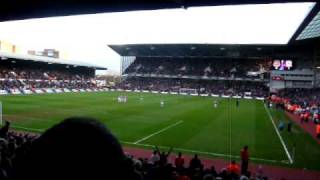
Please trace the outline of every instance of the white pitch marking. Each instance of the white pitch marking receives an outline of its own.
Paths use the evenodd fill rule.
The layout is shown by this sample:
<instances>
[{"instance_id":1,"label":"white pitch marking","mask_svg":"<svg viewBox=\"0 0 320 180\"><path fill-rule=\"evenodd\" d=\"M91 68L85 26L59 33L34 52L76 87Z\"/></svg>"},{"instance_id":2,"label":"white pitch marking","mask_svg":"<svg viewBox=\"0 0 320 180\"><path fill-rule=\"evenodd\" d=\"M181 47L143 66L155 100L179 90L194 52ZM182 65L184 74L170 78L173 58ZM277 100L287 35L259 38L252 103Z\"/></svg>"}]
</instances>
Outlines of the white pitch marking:
<instances>
[{"instance_id":1,"label":"white pitch marking","mask_svg":"<svg viewBox=\"0 0 320 180\"><path fill-rule=\"evenodd\" d=\"M175 126L177 126L177 125L182 123L183 121L181 120L164 128L149 135L140 139L133 143L136 144L137 144L150 138L167 130Z\"/></svg>"},{"instance_id":2,"label":"white pitch marking","mask_svg":"<svg viewBox=\"0 0 320 180\"><path fill-rule=\"evenodd\" d=\"M264 107L269 117L271 122L272 122L274 128L278 136L283 147L288 158L290 164L293 164L293 160L284 141L274 122L273 118L270 113L265 104L264 103Z\"/></svg>"},{"instance_id":3,"label":"white pitch marking","mask_svg":"<svg viewBox=\"0 0 320 180\"><path fill-rule=\"evenodd\" d=\"M240 156L231 155L227 154L223 154L210 152L201 151L188 149L180 148L174 148L174 150L190 153L195 153L199 154L208 155L219 157L226 157L231 158L240 159ZM282 163L287 164L289 163L285 160L272 160L260 158L250 157L251 160L263 161L265 162ZM146 144L140 143L134 143L132 142L120 141L124 144L135 145L145 147L155 147L155 145ZM165 148L167 149L171 147L166 146L157 146L161 148Z\"/></svg>"}]
</instances>

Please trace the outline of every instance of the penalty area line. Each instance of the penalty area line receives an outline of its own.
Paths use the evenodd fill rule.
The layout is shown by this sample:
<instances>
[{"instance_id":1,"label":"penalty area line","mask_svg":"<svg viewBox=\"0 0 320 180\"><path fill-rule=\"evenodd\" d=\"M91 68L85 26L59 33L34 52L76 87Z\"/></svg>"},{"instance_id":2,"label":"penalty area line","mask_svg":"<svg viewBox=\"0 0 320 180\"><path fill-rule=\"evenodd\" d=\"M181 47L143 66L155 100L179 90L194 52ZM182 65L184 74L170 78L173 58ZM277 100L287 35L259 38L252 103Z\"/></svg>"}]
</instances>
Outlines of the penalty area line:
<instances>
[{"instance_id":1,"label":"penalty area line","mask_svg":"<svg viewBox=\"0 0 320 180\"><path fill-rule=\"evenodd\" d=\"M279 138L284 150L286 154L290 164L293 164L293 160L284 141L281 135L276 126L273 118L266 106L264 103L264 107L268 115L270 120L272 123L277 135L278 135Z\"/></svg>"},{"instance_id":2,"label":"penalty area line","mask_svg":"<svg viewBox=\"0 0 320 180\"><path fill-rule=\"evenodd\" d=\"M225 154L209 152L194 150L190 149L178 148L173 148L174 150L183 152L188 153L193 153L205 155L209 155L211 156L228 158L241 159L241 157L240 156ZM279 163L288 164L290 163L286 160L274 160L259 158L251 157L250 160L260 161L264 162ZM137 146L150 148L150 147L154 148L156 145L147 144L130 142L122 141L121 142L121 143L129 145L135 145ZM171 147L165 146L158 146L159 148L163 148L167 149Z\"/></svg>"},{"instance_id":3,"label":"penalty area line","mask_svg":"<svg viewBox=\"0 0 320 180\"><path fill-rule=\"evenodd\" d=\"M184 121L182 120L179 121L170 125L151 134L138 140L133 143L136 144L137 144L150 138L167 130L182 123Z\"/></svg>"}]
</instances>

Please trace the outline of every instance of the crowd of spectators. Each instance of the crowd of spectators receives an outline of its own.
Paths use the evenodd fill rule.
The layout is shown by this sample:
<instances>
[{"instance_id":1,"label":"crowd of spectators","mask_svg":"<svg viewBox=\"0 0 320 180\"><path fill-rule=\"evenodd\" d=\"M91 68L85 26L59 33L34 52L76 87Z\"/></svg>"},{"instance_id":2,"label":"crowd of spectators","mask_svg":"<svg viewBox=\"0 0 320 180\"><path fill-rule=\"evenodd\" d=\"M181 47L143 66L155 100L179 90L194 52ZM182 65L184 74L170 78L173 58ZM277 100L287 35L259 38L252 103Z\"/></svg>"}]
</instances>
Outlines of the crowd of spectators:
<instances>
[{"instance_id":1,"label":"crowd of spectators","mask_svg":"<svg viewBox=\"0 0 320 180\"><path fill-rule=\"evenodd\" d=\"M306 107L316 105L320 105L320 88L312 88L308 89L304 88L305 89L294 88L296 89L285 89L279 92L279 96L283 98L290 99L290 101L291 103L300 105L306 108Z\"/></svg>"},{"instance_id":2,"label":"crowd of spectators","mask_svg":"<svg viewBox=\"0 0 320 180\"><path fill-rule=\"evenodd\" d=\"M270 100L277 104L278 107L282 107L283 108L287 111L294 114L298 115L300 119L300 123L307 123L314 124L311 126L315 126L317 136L320 138L320 88L313 88L309 89L285 89L281 91L276 95L271 95Z\"/></svg>"},{"instance_id":3,"label":"crowd of spectators","mask_svg":"<svg viewBox=\"0 0 320 180\"><path fill-rule=\"evenodd\" d=\"M220 170L216 170L214 164L209 168L205 168L200 158L196 155L187 163L181 153L179 153L172 164L167 160L173 148L166 152L162 152L156 147L150 158L136 158L124 152L118 141L103 124L93 119L87 118L68 118L59 124L54 126L46 131L41 135L36 135L32 134L9 131L10 124L8 123L0 129L0 179L8 180L25 179L59 179L68 178L75 179L79 178L104 179L157 180L243 180L251 179L260 180L268 179L261 172L257 172L253 178L247 167L241 167L235 161L231 161L229 165ZM247 161L249 157L246 149L241 151L241 156Z\"/></svg>"},{"instance_id":4,"label":"crowd of spectators","mask_svg":"<svg viewBox=\"0 0 320 180\"><path fill-rule=\"evenodd\" d=\"M175 75L182 76L186 75L191 76L204 76L209 77L213 76L218 77L246 78L267 78L270 65L270 62L266 60L253 60L231 59L209 59L187 58L179 59L165 58L145 59L141 58L136 60L126 69L125 73L130 74L130 73L143 74L170 75Z\"/></svg>"},{"instance_id":5,"label":"crowd of spectators","mask_svg":"<svg viewBox=\"0 0 320 180\"><path fill-rule=\"evenodd\" d=\"M205 168L197 154L188 162L185 162L184 158L180 152L175 159L173 164L169 163L167 158L169 153L164 152L160 152L157 148L148 160L148 158L136 158L132 156L127 155L132 159L134 166L139 173L144 179L151 180L213 180L217 179L224 180L232 179L235 180L239 179L244 180L252 178L250 172L241 173L240 166L235 161L231 161L230 164L220 170L216 170L215 166L213 165L209 168ZM262 174L257 176L257 179L261 179L265 178Z\"/></svg>"},{"instance_id":6,"label":"crowd of spectators","mask_svg":"<svg viewBox=\"0 0 320 180\"><path fill-rule=\"evenodd\" d=\"M7 180L8 178L13 176L13 169L14 165L18 163L19 159L23 157L30 148L32 143L32 142L39 136L34 134L17 132L13 131L9 131L9 127L10 125L7 121L6 123L0 130L0 179Z\"/></svg>"},{"instance_id":7,"label":"crowd of spectators","mask_svg":"<svg viewBox=\"0 0 320 180\"><path fill-rule=\"evenodd\" d=\"M69 72L66 70L63 71L59 70L50 70L19 68L12 68L0 67L0 90L5 90L10 93L13 90L18 90L22 92L27 89L28 90L40 89L49 88L58 88L79 89L96 88L96 84L93 79L88 76L81 76L77 74Z\"/></svg>"},{"instance_id":8,"label":"crowd of spectators","mask_svg":"<svg viewBox=\"0 0 320 180\"><path fill-rule=\"evenodd\" d=\"M77 89L79 89L96 88L96 84L94 82L88 81L59 81L53 80L51 81L41 80L0 80L0 90L5 90L9 92L13 90L18 90L22 91L27 89L28 90L40 89L49 88L57 89L58 88Z\"/></svg>"},{"instance_id":9,"label":"crowd of spectators","mask_svg":"<svg viewBox=\"0 0 320 180\"><path fill-rule=\"evenodd\" d=\"M16 66L18 67L5 67L1 66L0 69L0 79L22 79L43 80L90 80L90 77L73 73L70 72L66 70L52 69L40 69L38 68L36 69L28 67L29 68L22 67Z\"/></svg>"},{"instance_id":10,"label":"crowd of spectators","mask_svg":"<svg viewBox=\"0 0 320 180\"><path fill-rule=\"evenodd\" d=\"M156 58L152 59L146 58L138 58L125 70L124 74L129 74L130 76L116 86L121 89L142 90L160 91L175 92L180 92L181 89L194 89L197 93L204 94L230 95L262 97L268 96L268 89L264 82L260 81L228 80L209 80L204 77L234 78L265 79L269 76L270 63L268 60L254 59L244 61L240 59L221 59L217 58L213 59L207 58ZM148 74L154 77L138 77L134 74ZM161 77L157 77L157 75L167 75L176 76L180 78ZM191 78L196 76L201 78Z\"/></svg>"},{"instance_id":11,"label":"crowd of spectators","mask_svg":"<svg viewBox=\"0 0 320 180\"><path fill-rule=\"evenodd\" d=\"M268 96L268 89L266 85L262 82L244 81L237 81L215 80L201 80L183 79L161 78L148 78L130 77L120 83L117 87L122 89L141 90L168 91L166 92L179 92L180 89L184 88L195 89L197 93L204 94L233 95L237 95L242 96L249 92L250 96L259 97L263 97Z\"/></svg>"}]
</instances>

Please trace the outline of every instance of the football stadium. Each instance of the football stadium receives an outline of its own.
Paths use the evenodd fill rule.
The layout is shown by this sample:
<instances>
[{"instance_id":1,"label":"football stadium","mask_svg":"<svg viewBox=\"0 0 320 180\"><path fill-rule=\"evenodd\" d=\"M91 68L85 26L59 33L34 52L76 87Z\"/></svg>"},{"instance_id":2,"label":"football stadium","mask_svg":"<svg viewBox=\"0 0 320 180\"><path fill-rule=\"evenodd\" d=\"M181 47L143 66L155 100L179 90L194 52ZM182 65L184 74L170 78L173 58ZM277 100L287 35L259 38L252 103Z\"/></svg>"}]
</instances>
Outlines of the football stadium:
<instances>
[{"instance_id":1,"label":"football stadium","mask_svg":"<svg viewBox=\"0 0 320 180\"><path fill-rule=\"evenodd\" d=\"M76 4L72 1L41 1L34 0L29 3L14 4L8 1L0 9L0 179L58 179L69 178L155 180L265 180L269 179L280 180L320 180L320 3L313 1L304 2L278 1L156 1L152 2L136 1L118 1L103 2L82 0ZM71 57L51 46L41 45L42 51L29 48L25 52L15 43L20 39L27 38L26 44L32 47L41 41L50 42L56 39L67 47L74 47L79 58L84 53L92 52L87 60ZM118 57L115 65L111 64L111 57L104 53L101 61L94 61L97 48L101 43L103 52L107 50ZM116 67L120 73L109 75L99 73L109 72L111 67ZM62 28L61 34L66 33L65 38L54 35ZM34 41L28 39L34 30ZM6 27L12 35L6 37ZM78 27L72 21L76 21L82 25ZM50 27L46 22L54 22Z\"/></svg>"}]
</instances>

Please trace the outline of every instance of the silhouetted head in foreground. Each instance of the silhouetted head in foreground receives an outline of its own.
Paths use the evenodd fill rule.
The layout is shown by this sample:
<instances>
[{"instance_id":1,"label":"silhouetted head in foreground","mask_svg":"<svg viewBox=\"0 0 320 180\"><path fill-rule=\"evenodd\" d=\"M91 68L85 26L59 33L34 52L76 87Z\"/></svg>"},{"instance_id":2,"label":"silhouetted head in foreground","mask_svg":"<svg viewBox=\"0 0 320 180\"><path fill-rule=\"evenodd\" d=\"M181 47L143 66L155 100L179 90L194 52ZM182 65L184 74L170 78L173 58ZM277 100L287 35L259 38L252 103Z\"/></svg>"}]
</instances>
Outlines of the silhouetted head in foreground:
<instances>
[{"instance_id":1,"label":"silhouetted head in foreground","mask_svg":"<svg viewBox=\"0 0 320 180\"><path fill-rule=\"evenodd\" d=\"M74 179L78 178L97 179L133 179L133 169L128 162L118 141L104 125L94 119L88 118L69 118L64 120L64 121L48 130L35 141L30 151L24 160L19 165L17 171L18 179L62 179L69 178Z\"/></svg>"}]
</instances>

